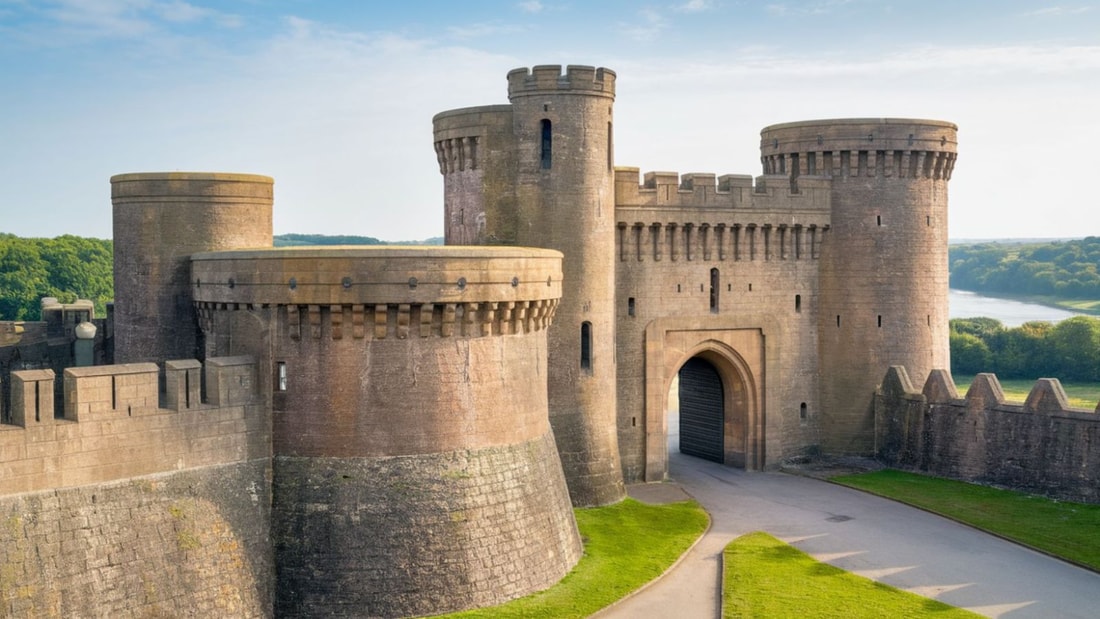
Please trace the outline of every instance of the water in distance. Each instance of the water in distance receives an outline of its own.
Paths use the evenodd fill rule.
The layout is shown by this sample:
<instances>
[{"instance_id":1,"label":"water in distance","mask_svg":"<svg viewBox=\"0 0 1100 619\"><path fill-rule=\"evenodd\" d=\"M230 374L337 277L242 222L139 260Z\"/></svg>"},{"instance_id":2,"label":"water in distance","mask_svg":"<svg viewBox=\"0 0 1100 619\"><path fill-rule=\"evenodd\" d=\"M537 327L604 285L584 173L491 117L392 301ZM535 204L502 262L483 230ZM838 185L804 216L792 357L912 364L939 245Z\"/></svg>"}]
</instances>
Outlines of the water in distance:
<instances>
[{"instance_id":1,"label":"water in distance","mask_svg":"<svg viewBox=\"0 0 1100 619\"><path fill-rule=\"evenodd\" d=\"M983 296L974 292L951 289L949 293L949 318L991 317L1000 321L1007 327L1017 327L1026 322L1035 321L1055 322L1081 314L1063 309L1012 300Z\"/></svg>"}]
</instances>

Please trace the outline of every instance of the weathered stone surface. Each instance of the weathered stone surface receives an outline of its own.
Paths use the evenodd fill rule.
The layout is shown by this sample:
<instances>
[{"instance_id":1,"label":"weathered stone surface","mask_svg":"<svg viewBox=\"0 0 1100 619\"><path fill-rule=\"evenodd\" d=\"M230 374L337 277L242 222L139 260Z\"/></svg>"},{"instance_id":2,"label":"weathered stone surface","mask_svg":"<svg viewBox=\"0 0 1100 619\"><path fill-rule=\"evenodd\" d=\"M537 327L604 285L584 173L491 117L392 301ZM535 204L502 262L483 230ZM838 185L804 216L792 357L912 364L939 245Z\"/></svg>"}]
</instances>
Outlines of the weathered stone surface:
<instances>
[{"instance_id":1,"label":"weathered stone surface","mask_svg":"<svg viewBox=\"0 0 1100 619\"><path fill-rule=\"evenodd\" d=\"M135 478L124 481L0 497L0 616L20 617L271 617L273 570L270 528L269 459L263 459Z\"/></svg>"},{"instance_id":2,"label":"weathered stone surface","mask_svg":"<svg viewBox=\"0 0 1100 619\"><path fill-rule=\"evenodd\" d=\"M547 433L538 439L516 445L422 455L378 458L276 457L275 462L275 537L278 572L276 613L281 616L362 616L395 617L437 613L500 603L550 586L564 576L580 557L581 547L552 437Z\"/></svg>"},{"instance_id":3,"label":"weathered stone surface","mask_svg":"<svg viewBox=\"0 0 1100 619\"><path fill-rule=\"evenodd\" d=\"M887 464L917 469L941 476L1008 487L1073 501L1100 502L1100 450L1094 448L1100 438L1100 413L1069 407L1059 383L1050 379L1040 379L1024 404L1007 403L996 377L990 373L976 376L965 399L928 400L910 388L904 391L881 389L876 396L879 455Z\"/></svg>"}]
</instances>

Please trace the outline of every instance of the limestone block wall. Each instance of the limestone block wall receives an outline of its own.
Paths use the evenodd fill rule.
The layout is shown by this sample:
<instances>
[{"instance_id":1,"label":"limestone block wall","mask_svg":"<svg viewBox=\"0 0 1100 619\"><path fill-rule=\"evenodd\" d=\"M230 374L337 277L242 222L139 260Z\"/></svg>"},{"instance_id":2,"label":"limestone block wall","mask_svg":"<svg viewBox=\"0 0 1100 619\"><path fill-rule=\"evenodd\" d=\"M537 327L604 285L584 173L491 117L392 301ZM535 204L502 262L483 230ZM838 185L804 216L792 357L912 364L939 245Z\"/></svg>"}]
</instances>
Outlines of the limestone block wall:
<instances>
[{"instance_id":1,"label":"limestone block wall","mask_svg":"<svg viewBox=\"0 0 1100 619\"><path fill-rule=\"evenodd\" d=\"M611 503L625 497L615 426L617 408L614 301L614 241L613 110L616 74L609 69L584 66L542 65L508 72L508 96L513 108L513 131L516 144L517 243L562 251L565 288L549 338L550 415L574 505L583 506Z\"/></svg>"},{"instance_id":2,"label":"limestone block wall","mask_svg":"<svg viewBox=\"0 0 1100 619\"><path fill-rule=\"evenodd\" d=\"M202 350L195 314L189 295L189 255L196 252L249 247L270 247L272 243L272 215L273 181L270 177L241 174L184 172L119 174L111 178L113 213L115 307L114 311L115 363L158 362L162 360L200 357Z\"/></svg>"},{"instance_id":3,"label":"limestone block wall","mask_svg":"<svg viewBox=\"0 0 1100 619\"><path fill-rule=\"evenodd\" d=\"M653 479L651 450L664 450L664 440L650 436L656 431L668 432L668 427L654 427L652 416L664 413L646 405L650 381L669 380L677 368L669 368L658 377L646 371L647 331L656 321L674 319L681 324L675 329L695 333L716 332L701 341L723 342L723 329L765 331L774 357L750 365L760 386L767 384L769 397L761 400L759 439L767 445L758 449L759 460L741 458L730 464L761 468L818 441L819 418L816 352L817 276L821 246L829 230L830 205L827 179L810 179L801 193L792 193L786 184L767 185L762 177L754 188L750 177L724 176L717 183L714 174L647 173L640 185L636 168L617 168L616 307L618 347L619 441L627 480ZM698 351L694 344L681 352L680 364ZM734 351L748 359L758 354L755 342L749 350Z\"/></svg>"},{"instance_id":4,"label":"limestone block wall","mask_svg":"<svg viewBox=\"0 0 1100 619\"><path fill-rule=\"evenodd\" d=\"M239 462L267 457L270 447L270 422L250 398L224 400L216 406L193 397L188 401L171 403L171 408L159 407L158 368L154 363L66 369L65 374L65 418L54 418L52 398L55 377L51 369L12 372L12 419L18 424L0 424L0 495L107 482L166 471ZM254 375L254 365L250 363L229 367L228 373ZM192 369L191 385L201 385L197 369ZM168 374L168 382L186 380L177 372Z\"/></svg>"},{"instance_id":5,"label":"limestone block wall","mask_svg":"<svg viewBox=\"0 0 1100 619\"><path fill-rule=\"evenodd\" d=\"M55 618L82 617L271 617L274 573L269 532L270 522L269 463L265 458L79 486L0 495L0 616Z\"/></svg>"},{"instance_id":6,"label":"limestone block wall","mask_svg":"<svg viewBox=\"0 0 1100 619\"><path fill-rule=\"evenodd\" d=\"M435 149L441 173L444 177L444 237L446 245L517 245L517 219L515 186L516 158L511 105L497 105L452 110L438 114L433 118Z\"/></svg>"},{"instance_id":7,"label":"limestone block wall","mask_svg":"<svg viewBox=\"0 0 1100 619\"><path fill-rule=\"evenodd\" d=\"M818 328L820 365L829 370L822 383L823 447L833 453L870 453L873 449L873 393L878 372L891 365L903 365L920 374L949 366L948 334L947 189L957 156L957 126L943 121L886 118L822 120L773 125L761 131L761 158L765 174L779 176L794 190L800 190L810 177L823 176L830 179L831 218L829 235L821 247Z\"/></svg>"},{"instance_id":8,"label":"limestone block wall","mask_svg":"<svg viewBox=\"0 0 1100 619\"><path fill-rule=\"evenodd\" d=\"M288 616L342 615L401 616L436 613L499 603L552 585L574 565L582 551L547 414L546 335L562 289L561 254L552 251L513 247L371 248L282 249L199 254L192 258L193 293L208 343L220 354L255 354L266 359L273 405L276 560L279 567L276 613Z\"/></svg>"},{"instance_id":9,"label":"limestone block wall","mask_svg":"<svg viewBox=\"0 0 1100 619\"><path fill-rule=\"evenodd\" d=\"M1100 452L1094 448L1100 438L1100 412L1070 407L1060 383L1055 379L1039 379L1023 403L1008 402L994 374L978 374L964 398L959 397L949 373L941 369L931 372L921 391L914 388L904 367L891 366L875 396L876 454L890 465L911 468L945 477L1009 487L1072 501L1100 502Z\"/></svg>"},{"instance_id":10,"label":"limestone block wall","mask_svg":"<svg viewBox=\"0 0 1100 619\"><path fill-rule=\"evenodd\" d=\"M158 367L147 363L66 369L62 419L53 416L54 371L30 370L12 372L12 423L0 425L0 596L0 615L45 617L190 615L266 617L271 615L274 571L270 536L270 421L251 397L236 393L215 405L201 399L201 363L187 360L166 363L164 408L160 404ZM237 382L256 373L251 359L228 360L205 368L213 382Z\"/></svg>"}]
</instances>

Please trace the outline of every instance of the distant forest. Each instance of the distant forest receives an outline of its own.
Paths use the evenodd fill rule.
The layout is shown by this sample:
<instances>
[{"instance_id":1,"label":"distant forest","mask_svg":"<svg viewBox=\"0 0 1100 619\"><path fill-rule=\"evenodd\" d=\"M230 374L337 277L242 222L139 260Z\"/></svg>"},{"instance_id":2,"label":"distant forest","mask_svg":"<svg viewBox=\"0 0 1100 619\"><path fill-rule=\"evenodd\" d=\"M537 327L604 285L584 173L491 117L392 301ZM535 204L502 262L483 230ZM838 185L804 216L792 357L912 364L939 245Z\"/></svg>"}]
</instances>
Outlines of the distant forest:
<instances>
[{"instance_id":1,"label":"distant forest","mask_svg":"<svg viewBox=\"0 0 1100 619\"><path fill-rule=\"evenodd\" d=\"M1100 319L1089 316L1076 316L1054 324L1043 321L1029 322L1014 328L1006 328L997 320L990 318L955 319L950 321L950 356L953 375L961 375L992 372L1002 379L1034 379L1053 376L1071 382L1100 382Z\"/></svg>"},{"instance_id":2,"label":"distant forest","mask_svg":"<svg viewBox=\"0 0 1100 619\"><path fill-rule=\"evenodd\" d=\"M105 304L113 298L113 241L67 235L52 239L24 238L0 233L0 320L40 320L40 298L55 297L65 304L80 298L94 301L96 316L105 316Z\"/></svg>"},{"instance_id":3,"label":"distant forest","mask_svg":"<svg viewBox=\"0 0 1100 619\"><path fill-rule=\"evenodd\" d=\"M0 233L0 320L36 321L40 319L40 300L44 297L55 297L65 304L80 298L94 301L96 317L105 317L107 302L113 300L113 242L107 240L66 235L51 239L18 237L10 234ZM281 247L303 245L340 245L417 244L442 245L442 237L412 242L385 242L372 237L343 235L339 236L287 234L274 236L274 246Z\"/></svg>"},{"instance_id":4,"label":"distant forest","mask_svg":"<svg viewBox=\"0 0 1100 619\"><path fill-rule=\"evenodd\" d=\"M989 243L949 246L950 284L952 288L972 291L993 296L1047 296L1062 299L1077 299L1100 300L1100 237L1088 237L1084 239L1025 244Z\"/></svg>"}]
</instances>

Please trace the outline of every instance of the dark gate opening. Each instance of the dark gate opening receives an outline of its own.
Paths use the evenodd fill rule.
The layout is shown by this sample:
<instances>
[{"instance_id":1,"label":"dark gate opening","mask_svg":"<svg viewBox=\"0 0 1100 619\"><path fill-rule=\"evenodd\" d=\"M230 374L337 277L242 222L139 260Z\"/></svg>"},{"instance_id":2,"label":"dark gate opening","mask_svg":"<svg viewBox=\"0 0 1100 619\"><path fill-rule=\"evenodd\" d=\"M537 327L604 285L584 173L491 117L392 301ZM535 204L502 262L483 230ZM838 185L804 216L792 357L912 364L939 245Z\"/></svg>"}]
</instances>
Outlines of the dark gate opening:
<instances>
[{"instance_id":1,"label":"dark gate opening","mask_svg":"<svg viewBox=\"0 0 1100 619\"><path fill-rule=\"evenodd\" d=\"M687 361L679 371L679 413L680 453L724 463L724 392L721 378L716 368L709 361L696 357Z\"/></svg>"}]
</instances>

